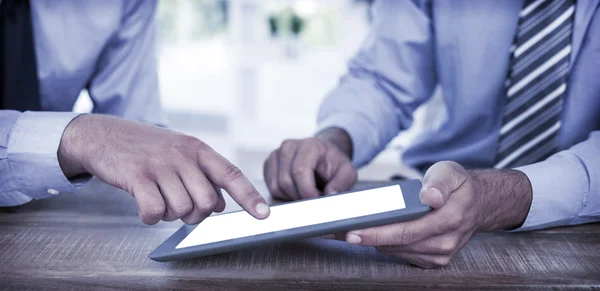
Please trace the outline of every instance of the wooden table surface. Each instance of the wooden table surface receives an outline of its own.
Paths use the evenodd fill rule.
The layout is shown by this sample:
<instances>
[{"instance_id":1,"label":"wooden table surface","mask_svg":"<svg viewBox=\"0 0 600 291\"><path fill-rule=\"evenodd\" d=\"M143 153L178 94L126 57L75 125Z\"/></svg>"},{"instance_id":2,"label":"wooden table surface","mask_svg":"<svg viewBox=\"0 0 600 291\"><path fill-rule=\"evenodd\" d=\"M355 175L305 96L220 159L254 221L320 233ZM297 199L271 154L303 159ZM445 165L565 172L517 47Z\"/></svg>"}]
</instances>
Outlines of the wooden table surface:
<instances>
[{"instance_id":1,"label":"wooden table surface","mask_svg":"<svg viewBox=\"0 0 600 291\"><path fill-rule=\"evenodd\" d=\"M456 289L561 289L600 290L600 224L596 224L526 233L488 233L476 235L448 266L435 269L421 269L379 254L372 248L351 246L345 243L316 238L207 257L167 263L155 262L147 258L148 254L181 226L182 222L160 223L154 226L146 226L140 222L134 200L127 194L95 180L76 193L33 202L21 207L0 209L0 289L94 290L117 289L138 289L217 290L228 289L269 290L331 290L384 289L389 290ZM236 206L229 202L228 210L234 210Z\"/></svg>"}]
</instances>

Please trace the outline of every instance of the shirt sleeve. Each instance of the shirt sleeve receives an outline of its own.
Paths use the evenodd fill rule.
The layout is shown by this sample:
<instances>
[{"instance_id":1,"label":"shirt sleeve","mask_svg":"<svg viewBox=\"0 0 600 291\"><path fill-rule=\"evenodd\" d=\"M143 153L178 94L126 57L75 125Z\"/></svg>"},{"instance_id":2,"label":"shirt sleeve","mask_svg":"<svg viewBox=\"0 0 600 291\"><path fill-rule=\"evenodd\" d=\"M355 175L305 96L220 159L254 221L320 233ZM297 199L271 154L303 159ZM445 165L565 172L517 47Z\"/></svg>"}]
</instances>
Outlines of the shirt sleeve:
<instances>
[{"instance_id":1,"label":"shirt sleeve","mask_svg":"<svg viewBox=\"0 0 600 291\"><path fill-rule=\"evenodd\" d=\"M600 131L596 131L590 134L589 139L574 146L568 150L562 151L541 162L516 169L526 174L532 184L533 196L531 207L524 224L514 231L539 229L558 226L571 225L600 221Z\"/></svg>"},{"instance_id":2,"label":"shirt sleeve","mask_svg":"<svg viewBox=\"0 0 600 291\"><path fill-rule=\"evenodd\" d=\"M157 68L155 15L157 6L157 0L135 0L133 1L123 1L121 26L117 30L104 49L88 85L88 92L94 104L94 113L109 114L133 120L164 126L165 119L161 106L159 90Z\"/></svg>"},{"instance_id":3,"label":"shirt sleeve","mask_svg":"<svg viewBox=\"0 0 600 291\"><path fill-rule=\"evenodd\" d=\"M374 19L370 34L355 57L350 61L347 74L342 78L338 87L328 94L320 108L318 116L318 132L330 127L340 127L347 131L354 143L353 164L358 167L367 163L376 155L402 130L411 126L413 111L431 97L437 83L430 2L426 1L408 1L384 0L374 2L373 11Z\"/></svg>"},{"instance_id":4,"label":"shirt sleeve","mask_svg":"<svg viewBox=\"0 0 600 291\"><path fill-rule=\"evenodd\" d=\"M0 110L0 206L13 206L23 204L34 199L40 199L61 193L69 193L75 191L77 185L70 182L63 173L59 165L57 153L64 130L77 114L69 112L29 112L21 113L16 111Z\"/></svg>"}]
</instances>

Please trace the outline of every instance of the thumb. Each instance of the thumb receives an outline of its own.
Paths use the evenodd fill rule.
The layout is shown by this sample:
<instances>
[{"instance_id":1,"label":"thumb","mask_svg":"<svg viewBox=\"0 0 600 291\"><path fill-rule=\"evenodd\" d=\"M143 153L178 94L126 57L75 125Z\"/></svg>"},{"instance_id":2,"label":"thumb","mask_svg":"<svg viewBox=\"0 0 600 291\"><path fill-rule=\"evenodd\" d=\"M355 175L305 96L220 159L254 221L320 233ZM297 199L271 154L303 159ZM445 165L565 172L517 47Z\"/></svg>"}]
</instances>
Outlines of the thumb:
<instances>
[{"instance_id":1,"label":"thumb","mask_svg":"<svg viewBox=\"0 0 600 291\"><path fill-rule=\"evenodd\" d=\"M324 194L329 195L350 190L356 182L357 178L357 172L355 168L349 163L340 166L327 183L324 189Z\"/></svg>"},{"instance_id":2,"label":"thumb","mask_svg":"<svg viewBox=\"0 0 600 291\"><path fill-rule=\"evenodd\" d=\"M466 180L467 176L466 170L456 162L444 161L435 164L429 168L424 177L420 197L421 203L428 205L435 209L441 208L448 200L452 192L456 191Z\"/></svg>"}]
</instances>

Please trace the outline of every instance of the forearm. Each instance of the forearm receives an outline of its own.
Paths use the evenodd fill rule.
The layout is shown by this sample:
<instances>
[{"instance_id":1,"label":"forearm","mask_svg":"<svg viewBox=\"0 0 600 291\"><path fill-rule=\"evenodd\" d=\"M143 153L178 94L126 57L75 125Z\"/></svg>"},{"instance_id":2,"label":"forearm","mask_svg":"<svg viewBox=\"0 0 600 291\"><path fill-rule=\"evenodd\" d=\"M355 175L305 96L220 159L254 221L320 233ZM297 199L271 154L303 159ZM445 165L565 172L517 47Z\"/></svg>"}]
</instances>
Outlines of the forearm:
<instances>
[{"instance_id":1,"label":"forearm","mask_svg":"<svg viewBox=\"0 0 600 291\"><path fill-rule=\"evenodd\" d=\"M516 170L504 170L487 169L483 170L470 170L469 172L473 178L477 189L477 201L481 210L478 218L479 224L478 231L492 231L510 229L516 228L522 225L526 218L530 208L532 199L532 188L529 180L525 174Z\"/></svg>"},{"instance_id":2,"label":"forearm","mask_svg":"<svg viewBox=\"0 0 600 291\"><path fill-rule=\"evenodd\" d=\"M338 127L331 127L326 129L325 129L317 134L316 137L327 141L333 144L345 154L346 154L351 161L353 154L353 144L351 138L347 132L343 129Z\"/></svg>"},{"instance_id":3,"label":"forearm","mask_svg":"<svg viewBox=\"0 0 600 291\"><path fill-rule=\"evenodd\" d=\"M60 167L67 178L72 178L85 173L86 171L83 165L80 150L87 143L90 147L89 141L86 140L84 132L86 128L86 123L95 118L91 115L82 115L72 120L66 128L62 136L58 152L58 159Z\"/></svg>"}]
</instances>

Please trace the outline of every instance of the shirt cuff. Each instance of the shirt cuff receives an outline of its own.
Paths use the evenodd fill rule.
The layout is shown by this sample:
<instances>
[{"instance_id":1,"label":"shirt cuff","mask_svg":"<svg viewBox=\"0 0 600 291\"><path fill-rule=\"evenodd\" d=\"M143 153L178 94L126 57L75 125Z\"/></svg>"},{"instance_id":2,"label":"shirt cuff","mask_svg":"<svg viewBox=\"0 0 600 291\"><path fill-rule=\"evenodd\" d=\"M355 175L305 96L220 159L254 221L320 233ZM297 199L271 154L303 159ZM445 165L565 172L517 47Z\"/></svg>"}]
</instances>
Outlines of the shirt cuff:
<instances>
[{"instance_id":1,"label":"shirt cuff","mask_svg":"<svg viewBox=\"0 0 600 291\"><path fill-rule=\"evenodd\" d=\"M7 149L9 166L17 185L19 192L33 199L40 199L63 193L70 193L83 184L80 180L72 184L65 176L60 167L58 160L58 151L62 136L65 129L71 121L80 114L69 112L25 112L18 118L9 135L8 145Z\"/></svg>"},{"instance_id":2,"label":"shirt cuff","mask_svg":"<svg viewBox=\"0 0 600 291\"><path fill-rule=\"evenodd\" d=\"M377 142L379 139L376 132L367 130L365 124L368 124L358 115L339 114L338 113L330 115L319 121L317 132L318 133L328 128L336 127L344 129L349 135L353 144L353 155L352 163L357 169L371 161L378 153L378 146Z\"/></svg>"},{"instance_id":3,"label":"shirt cuff","mask_svg":"<svg viewBox=\"0 0 600 291\"><path fill-rule=\"evenodd\" d=\"M589 185L588 175L576 157L563 152L555 155L545 161L530 165L520 167L516 169L524 173L529 179L532 186L532 200L529 212L522 226L511 231L521 231L548 228L557 226L568 225L572 221L577 218L583 207L584 203L584 196L589 190L586 185Z\"/></svg>"}]
</instances>

